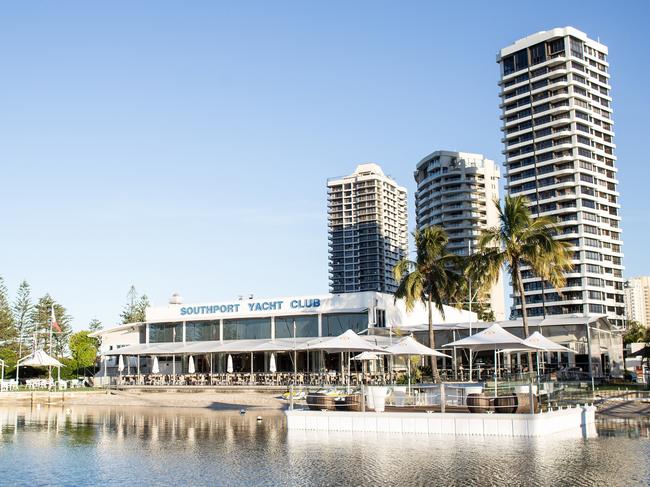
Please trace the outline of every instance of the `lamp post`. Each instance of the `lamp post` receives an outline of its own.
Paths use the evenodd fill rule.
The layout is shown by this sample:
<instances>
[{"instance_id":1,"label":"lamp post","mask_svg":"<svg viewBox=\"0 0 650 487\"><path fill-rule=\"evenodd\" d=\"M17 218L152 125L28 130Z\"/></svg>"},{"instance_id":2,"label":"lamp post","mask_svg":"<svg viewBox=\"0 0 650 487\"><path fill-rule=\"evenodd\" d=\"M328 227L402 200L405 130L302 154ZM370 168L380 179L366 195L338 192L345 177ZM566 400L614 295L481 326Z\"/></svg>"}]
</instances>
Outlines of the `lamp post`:
<instances>
[{"instance_id":1,"label":"lamp post","mask_svg":"<svg viewBox=\"0 0 650 487\"><path fill-rule=\"evenodd\" d=\"M294 385L297 385L297 357L296 336L296 325L295 316L292 320L293 336L294 359Z\"/></svg>"}]
</instances>

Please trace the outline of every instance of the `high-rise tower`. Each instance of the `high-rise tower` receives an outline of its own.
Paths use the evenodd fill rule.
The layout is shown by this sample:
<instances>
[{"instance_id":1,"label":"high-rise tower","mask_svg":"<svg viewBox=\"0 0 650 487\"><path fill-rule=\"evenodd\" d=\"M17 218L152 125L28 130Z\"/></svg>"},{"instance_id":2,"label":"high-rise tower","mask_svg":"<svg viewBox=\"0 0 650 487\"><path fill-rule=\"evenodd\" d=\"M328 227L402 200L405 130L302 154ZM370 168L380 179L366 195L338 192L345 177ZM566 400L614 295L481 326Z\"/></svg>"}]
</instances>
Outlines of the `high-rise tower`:
<instances>
[{"instance_id":1,"label":"high-rise tower","mask_svg":"<svg viewBox=\"0 0 650 487\"><path fill-rule=\"evenodd\" d=\"M524 38L501 50L497 57L501 70L501 91L502 125L508 194L527 196L534 216L547 215L555 217L561 228L558 237L572 244L574 269L567 276L566 287L559 293L547 285L543 291L541 282L529 269L523 272L528 315L535 316L579 313L606 314L615 325L624 324L624 286L622 258L621 222L612 115L612 102L607 47L574 28L566 27L537 33ZM514 292L512 313L521 316L519 296Z\"/></svg>"},{"instance_id":2,"label":"high-rise tower","mask_svg":"<svg viewBox=\"0 0 650 487\"><path fill-rule=\"evenodd\" d=\"M406 189L400 186L391 178L386 176L377 164L360 164L352 175L334 179L328 181L329 268L330 288L331 293L340 293L366 291L395 292L397 286L392 273L394 265L408 254L407 197Z\"/></svg>"},{"instance_id":3,"label":"high-rise tower","mask_svg":"<svg viewBox=\"0 0 650 487\"><path fill-rule=\"evenodd\" d=\"M444 151L436 151L426 157L419 162L414 173L417 189L415 197L417 230L436 225L444 228L449 237L449 250L459 255L467 255L478 248L478 238L482 230L499 225L497 208L494 200L499 198L499 184L500 172L494 161L490 160L479 154ZM492 287L489 294L490 306L497 320L503 320L505 316L503 281L502 276Z\"/></svg>"},{"instance_id":4,"label":"high-rise tower","mask_svg":"<svg viewBox=\"0 0 650 487\"><path fill-rule=\"evenodd\" d=\"M628 320L632 320L640 322L646 327L650 327L650 276L633 277L626 282L625 292L626 315Z\"/></svg>"}]
</instances>

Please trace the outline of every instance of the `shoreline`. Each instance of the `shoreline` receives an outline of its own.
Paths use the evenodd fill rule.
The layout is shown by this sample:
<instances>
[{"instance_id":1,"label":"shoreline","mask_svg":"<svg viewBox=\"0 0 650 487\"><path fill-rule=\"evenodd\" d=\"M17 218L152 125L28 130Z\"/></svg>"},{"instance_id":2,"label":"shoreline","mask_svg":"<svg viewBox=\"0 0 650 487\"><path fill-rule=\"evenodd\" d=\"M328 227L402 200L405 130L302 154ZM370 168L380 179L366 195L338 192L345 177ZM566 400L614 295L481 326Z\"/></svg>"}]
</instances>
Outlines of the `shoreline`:
<instances>
[{"instance_id":1,"label":"shoreline","mask_svg":"<svg viewBox=\"0 0 650 487\"><path fill-rule=\"evenodd\" d=\"M231 411L243 409L264 410L286 410L287 402L281 399L281 391L255 391L251 390L243 391L213 391L145 390L139 390L104 390L72 391L22 391L0 396L0 408L6 406L23 406L29 404L89 406L147 407L152 408L192 408Z\"/></svg>"},{"instance_id":2,"label":"shoreline","mask_svg":"<svg viewBox=\"0 0 650 487\"><path fill-rule=\"evenodd\" d=\"M239 411L240 409L285 411L289 406L289 402L280 397L287 389L283 387L261 387L256 386L231 388L227 387L213 388L198 388L186 389L179 387L162 386L154 388L123 387L118 389L96 389L53 391L19 391L0 394L0 408L6 407L38 405L63 406L103 406L126 407L167 408L200 409L218 411ZM601 398L595 402L597 418L604 420L632 420L650 417L650 402L646 399L619 397Z\"/></svg>"}]
</instances>

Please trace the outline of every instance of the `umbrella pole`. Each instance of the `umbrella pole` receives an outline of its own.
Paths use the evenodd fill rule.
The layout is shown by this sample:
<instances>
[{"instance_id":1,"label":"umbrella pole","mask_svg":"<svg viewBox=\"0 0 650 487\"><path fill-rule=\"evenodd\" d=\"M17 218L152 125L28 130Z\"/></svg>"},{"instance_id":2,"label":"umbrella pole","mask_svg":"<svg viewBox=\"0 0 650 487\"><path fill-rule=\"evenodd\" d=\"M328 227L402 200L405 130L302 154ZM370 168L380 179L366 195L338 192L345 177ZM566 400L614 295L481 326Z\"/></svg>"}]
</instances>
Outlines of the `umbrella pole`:
<instances>
[{"instance_id":1,"label":"umbrella pole","mask_svg":"<svg viewBox=\"0 0 650 487\"><path fill-rule=\"evenodd\" d=\"M497 350L495 347L494 356L494 373L495 393L495 397L499 396L498 395L497 390Z\"/></svg>"},{"instance_id":2,"label":"umbrella pole","mask_svg":"<svg viewBox=\"0 0 650 487\"><path fill-rule=\"evenodd\" d=\"M409 395L411 391L411 364L410 360L411 356L409 355L407 355L407 364L408 384L408 391Z\"/></svg>"},{"instance_id":3,"label":"umbrella pole","mask_svg":"<svg viewBox=\"0 0 650 487\"><path fill-rule=\"evenodd\" d=\"M137 367L138 385L141 381L140 374L140 356L139 354L136 356L137 360Z\"/></svg>"},{"instance_id":4,"label":"umbrella pole","mask_svg":"<svg viewBox=\"0 0 650 487\"><path fill-rule=\"evenodd\" d=\"M351 382L351 351L348 351L348 393L350 392Z\"/></svg>"}]
</instances>

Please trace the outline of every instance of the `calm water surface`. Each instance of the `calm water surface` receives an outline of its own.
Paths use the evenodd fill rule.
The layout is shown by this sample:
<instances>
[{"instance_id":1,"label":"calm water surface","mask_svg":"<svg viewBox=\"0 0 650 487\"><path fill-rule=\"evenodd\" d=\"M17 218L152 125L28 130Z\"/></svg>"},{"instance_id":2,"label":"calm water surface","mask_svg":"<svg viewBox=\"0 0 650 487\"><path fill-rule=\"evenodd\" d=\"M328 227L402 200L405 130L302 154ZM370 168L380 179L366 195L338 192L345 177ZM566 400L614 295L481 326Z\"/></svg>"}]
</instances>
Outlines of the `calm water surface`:
<instances>
[{"instance_id":1,"label":"calm water surface","mask_svg":"<svg viewBox=\"0 0 650 487\"><path fill-rule=\"evenodd\" d=\"M274 412L250 412L242 416L237 413L190 409L92 408L70 406L69 410L62 408L0 408L0 485L97 485L101 486L270 485L547 485L650 485L650 442L647 423L623 429L610 425L601 429L601 437L587 440L552 438L533 440L359 435L286 432L282 414ZM255 418L258 413L264 417L259 424Z\"/></svg>"}]
</instances>

